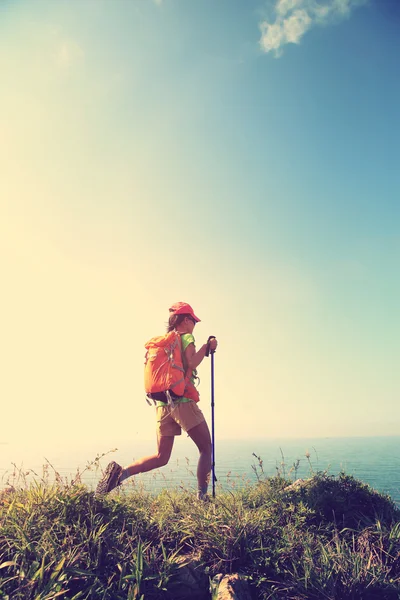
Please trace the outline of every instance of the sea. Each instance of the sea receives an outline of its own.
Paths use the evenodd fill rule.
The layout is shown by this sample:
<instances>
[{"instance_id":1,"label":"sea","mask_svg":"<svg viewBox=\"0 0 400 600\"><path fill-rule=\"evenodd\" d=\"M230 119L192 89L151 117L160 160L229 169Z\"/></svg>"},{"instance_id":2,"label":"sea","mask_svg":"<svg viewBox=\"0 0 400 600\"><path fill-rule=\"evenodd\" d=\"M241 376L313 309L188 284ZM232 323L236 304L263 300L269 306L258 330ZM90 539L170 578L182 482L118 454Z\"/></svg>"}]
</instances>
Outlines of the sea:
<instances>
[{"instance_id":1,"label":"sea","mask_svg":"<svg viewBox=\"0 0 400 600\"><path fill-rule=\"evenodd\" d=\"M299 478L306 478L317 471L335 475L344 472L355 477L378 491L389 495L400 508L400 436L383 437L289 438L238 440L215 440L215 455L216 493L221 490L233 490L246 485L256 483L259 479L279 473L294 481ZM18 487L58 479L66 483L79 480L91 489L95 487L102 471L111 459L125 466L138 458L153 454L155 450L155 441L124 440L114 448L97 442L90 444L80 444L75 441L71 446L52 444L36 444L34 448L16 442L0 443L0 489L13 485ZM156 493L164 489L196 489L197 449L189 438L183 436L177 437L169 464L154 471L131 478L124 485L127 489L138 486L151 493Z\"/></svg>"}]
</instances>

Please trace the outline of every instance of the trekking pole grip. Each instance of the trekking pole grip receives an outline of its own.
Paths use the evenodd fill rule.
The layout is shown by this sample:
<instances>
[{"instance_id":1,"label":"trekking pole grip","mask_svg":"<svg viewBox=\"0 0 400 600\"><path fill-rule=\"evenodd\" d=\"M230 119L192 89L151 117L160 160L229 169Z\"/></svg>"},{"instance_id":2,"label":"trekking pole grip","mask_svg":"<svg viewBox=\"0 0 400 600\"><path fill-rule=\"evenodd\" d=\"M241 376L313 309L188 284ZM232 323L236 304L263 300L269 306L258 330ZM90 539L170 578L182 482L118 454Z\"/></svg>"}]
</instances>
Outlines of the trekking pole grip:
<instances>
[{"instance_id":1,"label":"trekking pole grip","mask_svg":"<svg viewBox=\"0 0 400 600\"><path fill-rule=\"evenodd\" d=\"M215 339L215 337L216 336L210 335L207 341L207 347L205 355L206 356L208 357L210 353L210 341L213 339ZM211 350L211 354L214 354L215 350Z\"/></svg>"}]
</instances>

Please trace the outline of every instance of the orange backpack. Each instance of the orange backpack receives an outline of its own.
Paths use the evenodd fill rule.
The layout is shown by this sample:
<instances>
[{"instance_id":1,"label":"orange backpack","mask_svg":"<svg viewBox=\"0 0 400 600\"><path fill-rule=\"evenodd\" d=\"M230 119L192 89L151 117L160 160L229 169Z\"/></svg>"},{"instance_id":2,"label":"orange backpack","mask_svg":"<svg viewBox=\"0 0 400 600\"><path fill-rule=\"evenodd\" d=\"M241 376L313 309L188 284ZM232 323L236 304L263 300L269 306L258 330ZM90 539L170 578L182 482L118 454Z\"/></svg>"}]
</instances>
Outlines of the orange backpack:
<instances>
[{"instance_id":1,"label":"orange backpack","mask_svg":"<svg viewBox=\"0 0 400 600\"><path fill-rule=\"evenodd\" d=\"M183 364L182 359L181 341L179 333L174 330L164 335L151 338L145 345L146 351L145 359L144 380L146 396L154 401L159 400L170 403L175 399L182 397L184 392L187 381Z\"/></svg>"}]
</instances>

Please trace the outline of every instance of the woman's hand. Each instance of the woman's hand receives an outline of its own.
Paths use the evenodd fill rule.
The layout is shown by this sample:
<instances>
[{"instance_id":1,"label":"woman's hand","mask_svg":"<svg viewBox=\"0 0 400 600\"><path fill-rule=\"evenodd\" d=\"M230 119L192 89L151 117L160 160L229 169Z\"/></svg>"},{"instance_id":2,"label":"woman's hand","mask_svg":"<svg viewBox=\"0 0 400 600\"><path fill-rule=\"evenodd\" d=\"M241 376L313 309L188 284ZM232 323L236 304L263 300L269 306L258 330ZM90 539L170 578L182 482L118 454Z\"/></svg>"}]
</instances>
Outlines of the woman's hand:
<instances>
[{"instance_id":1,"label":"woman's hand","mask_svg":"<svg viewBox=\"0 0 400 600\"><path fill-rule=\"evenodd\" d=\"M211 352L215 352L216 349L218 344L217 339L214 337L213 337L209 340L208 345L209 343L209 348Z\"/></svg>"}]
</instances>

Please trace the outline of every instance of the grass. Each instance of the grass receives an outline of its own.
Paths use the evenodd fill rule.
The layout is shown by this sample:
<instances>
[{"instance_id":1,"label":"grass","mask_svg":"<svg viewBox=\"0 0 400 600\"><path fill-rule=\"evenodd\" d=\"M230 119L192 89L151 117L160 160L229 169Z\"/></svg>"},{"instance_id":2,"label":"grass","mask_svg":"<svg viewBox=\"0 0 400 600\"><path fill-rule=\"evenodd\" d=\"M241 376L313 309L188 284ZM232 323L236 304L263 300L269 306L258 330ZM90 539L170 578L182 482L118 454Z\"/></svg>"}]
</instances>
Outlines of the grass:
<instances>
[{"instance_id":1,"label":"grass","mask_svg":"<svg viewBox=\"0 0 400 600\"><path fill-rule=\"evenodd\" d=\"M154 495L140 489L119 492L100 499L78 481L70 483L58 479L52 484L43 478L0 494L0 599L5 600L51 600L55 598L106 600L137 600L217 598L213 578L219 573L239 573L247 580L253 599L366 599L392 600L400 598L400 531L399 512L392 500L344 473L335 477L324 473L314 473L306 485L285 491L291 480L280 473L273 477L264 477L260 461L257 482L231 491L218 491L217 498L207 503L198 502L190 491L164 491Z\"/></svg>"}]
</instances>

